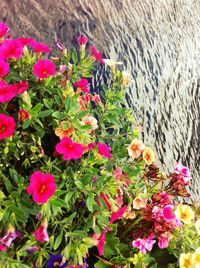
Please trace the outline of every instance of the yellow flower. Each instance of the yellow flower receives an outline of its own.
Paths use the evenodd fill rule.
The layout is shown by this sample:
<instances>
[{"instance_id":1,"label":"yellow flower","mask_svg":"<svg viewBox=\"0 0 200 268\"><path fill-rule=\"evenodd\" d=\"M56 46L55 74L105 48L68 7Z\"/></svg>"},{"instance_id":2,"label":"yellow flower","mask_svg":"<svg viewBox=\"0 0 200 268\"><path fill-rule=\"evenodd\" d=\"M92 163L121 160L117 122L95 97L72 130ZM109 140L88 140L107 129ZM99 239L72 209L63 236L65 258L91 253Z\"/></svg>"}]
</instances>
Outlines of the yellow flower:
<instances>
[{"instance_id":1,"label":"yellow flower","mask_svg":"<svg viewBox=\"0 0 200 268\"><path fill-rule=\"evenodd\" d=\"M197 231L198 235L200 235L200 219L198 219L195 223L195 227Z\"/></svg>"},{"instance_id":2,"label":"yellow flower","mask_svg":"<svg viewBox=\"0 0 200 268\"><path fill-rule=\"evenodd\" d=\"M188 254L183 253L180 255L179 262L179 267L182 268L195 268L195 263L193 259L193 254L191 253L186 253Z\"/></svg>"},{"instance_id":3,"label":"yellow flower","mask_svg":"<svg viewBox=\"0 0 200 268\"><path fill-rule=\"evenodd\" d=\"M142 153L145 147L144 143L140 140L136 139L134 139L129 146L128 149L129 156L131 156L133 158L138 158Z\"/></svg>"},{"instance_id":4,"label":"yellow flower","mask_svg":"<svg viewBox=\"0 0 200 268\"><path fill-rule=\"evenodd\" d=\"M133 82L132 78L131 80L131 75L128 73L123 71L122 74L122 79L121 84L124 88L126 86L131 82Z\"/></svg>"},{"instance_id":5,"label":"yellow flower","mask_svg":"<svg viewBox=\"0 0 200 268\"><path fill-rule=\"evenodd\" d=\"M192 220L193 220L195 216L194 212L191 208L190 206L186 205L179 204L176 209L174 213L176 217L177 218L179 219L186 224L190 224Z\"/></svg>"},{"instance_id":6,"label":"yellow flower","mask_svg":"<svg viewBox=\"0 0 200 268\"><path fill-rule=\"evenodd\" d=\"M198 247L193 255L193 260L195 263L195 268L200 268L200 247Z\"/></svg>"},{"instance_id":7,"label":"yellow flower","mask_svg":"<svg viewBox=\"0 0 200 268\"><path fill-rule=\"evenodd\" d=\"M155 156L154 152L151 148L147 147L144 149L144 150L142 155L144 160L145 161L147 165L151 165L155 160Z\"/></svg>"},{"instance_id":8,"label":"yellow flower","mask_svg":"<svg viewBox=\"0 0 200 268\"><path fill-rule=\"evenodd\" d=\"M117 62L111 59L103 59L104 61L108 66L112 68L116 66L117 65L122 65L122 62Z\"/></svg>"}]
</instances>

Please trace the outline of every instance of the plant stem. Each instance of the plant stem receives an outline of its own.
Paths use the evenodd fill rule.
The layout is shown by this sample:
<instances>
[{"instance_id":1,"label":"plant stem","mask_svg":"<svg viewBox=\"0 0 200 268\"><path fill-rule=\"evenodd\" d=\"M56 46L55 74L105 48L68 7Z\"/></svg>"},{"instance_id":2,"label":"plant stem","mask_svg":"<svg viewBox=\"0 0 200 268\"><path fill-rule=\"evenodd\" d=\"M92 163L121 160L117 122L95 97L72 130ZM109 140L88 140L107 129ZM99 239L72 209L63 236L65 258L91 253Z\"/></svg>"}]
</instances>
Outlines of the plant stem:
<instances>
[{"instance_id":1,"label":"plant stem","mask_svg":"<svg viewBox=\"0 0 200 268\"><path fill-rule=\"evenodd\" d=\"M124 237L132 228L133 230L133 227L139 223L142 219L142 217L140 217L134 221L126 230L121 236L120 239Z\"/></svg>"}]
</instances>

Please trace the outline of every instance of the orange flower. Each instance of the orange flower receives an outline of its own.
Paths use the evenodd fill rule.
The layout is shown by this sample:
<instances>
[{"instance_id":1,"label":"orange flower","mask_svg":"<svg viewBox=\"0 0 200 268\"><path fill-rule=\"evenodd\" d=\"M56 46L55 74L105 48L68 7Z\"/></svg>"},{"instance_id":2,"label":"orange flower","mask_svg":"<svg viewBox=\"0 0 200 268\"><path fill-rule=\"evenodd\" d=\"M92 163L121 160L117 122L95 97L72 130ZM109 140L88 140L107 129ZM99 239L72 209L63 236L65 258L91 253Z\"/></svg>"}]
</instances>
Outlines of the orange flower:
<instances>
[{"instance_id":1,"label":"orange flower","mask_svg":"<svg viewBox=\"0 0 200 268\"><path fill-rule=\"evenodd\" d=\"M144 150L142 155L144 160L145 161L147 165L151 165L155 160L155 156L154 152L151 148L147 147L144 149Z\"/></svg>"},{"instance_id":2,"label":"orange flower","mask_svg":"<svg viewBox=\"0 0 200 268\"><path fill-rule=\"evenodd\" d=\"M65 137L68 137L74 130L74 129L71 125L70 127L67 121L62 121L58 127L59 128L56 128L55 132L56 136L57 136L61 139Z\"/></svg>"},{"instance_id":3,"label":"orange flower","mask_svg":"<svg viewBox=\"0 0 200 268\"><path fill-rule=\"evenodd\" d=\"M137 157L141 156L142 152L144 151L145 147L144 143L140 140L136 139L134 139L129 146L128 149L129 156L131 156L133 158L139 158Z\"/></svg>"}]
</instances>

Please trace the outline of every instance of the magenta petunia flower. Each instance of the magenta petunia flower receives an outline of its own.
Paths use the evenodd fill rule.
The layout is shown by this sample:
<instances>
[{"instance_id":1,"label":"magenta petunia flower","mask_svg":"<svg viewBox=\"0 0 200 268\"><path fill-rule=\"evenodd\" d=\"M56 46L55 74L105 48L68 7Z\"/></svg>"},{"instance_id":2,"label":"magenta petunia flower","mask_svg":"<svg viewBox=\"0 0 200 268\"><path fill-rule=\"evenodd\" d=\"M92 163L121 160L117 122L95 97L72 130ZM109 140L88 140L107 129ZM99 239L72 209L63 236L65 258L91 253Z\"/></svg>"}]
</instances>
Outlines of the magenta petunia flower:
<instances>
[{"instance_id":1,"label":"magenta petunia flower","mask_svg":"<svg viewBox=\"0 0 200 268\"><path fill-rule=\"evenodd\" d=\"M0 251L6 252L7 250L7 248L1 244L0 245Z\"/></svg>"},{"instance_id":2,"label":"magenta petunia flower","mask_svg":"<svg viewBox=\"0 0 200 268\"><path fill-rule=\"evenodd\" d=\"M60 154L64 155L64 160L68 160L75 159L75 160L80 158L84 152L84 147L83 145L79 143L73 142L71 138L65 137L56 145L56 151Z\"/></svg>"},{"instance_id":3,"label":"magenta petunia flower","mask_svg":"<svg viewBox=\"0 0 200 268\"><path fill-rule=\"evenodd\" d=\"M9 101L13 98L19 93L19 89L18 84L15 84L11 85L6 83L5 81L1 80L0 81L0 103L8 102Z\"/></svg>"},{"instance_id":4,"label":"magenta petunia flower","mask_svg":"<svg viewBox=\"0 0 200 268\"><path fill-rule=\"evenodd\" d=\"M32 233L38 241L43 242L48 242L49 240L49 238L47 230L47 222L45 221L43 222L42 222L40 226L36 229L36 231Z\"/></svg>"},{"instance_id":5,"label":"magenta petunia flower","mask_svg":"<svg viewBox=\"0 0 200 268\"><path fill-rule=\"evenodd\" d=\"M17 60L18 59L22 56L23 52L23 47L20 41L16 39L17 40L13 40L7 39L9 40L4 40L1 46L0 47L0 59L4 59L5 60L9 59L13 59Z\"/></svg>"},{"instance_id":6,"label":"magenta petunia flower","mask_svg":"<svg viewBox=\"0 0 200 268\"><path fill-rule=\"evenodd\" d=\"M88 38L84 35L82 35L78 37L78 42L80 46L85 46L87 44L88 40Z\"/></svg>"},{"instance_id":7,"label":"magenta petunia flower","mask_svg":"<svg viewBox=\"0 0 200 268\"><path fill-rule=\"evenodd\" d=\"M42 59L38 60L36 64L33 66L33 70L36 77L37 76L39 78L43 79L55 74L56 72L56 68L52 61L50 60L49 60Z\"/></svg>"},{"instance_id":8,"label":"magenta petunia flower","mask_svg":"<svg viewBox=\"0 0 200 268\"><path fill-rule=\"evenodd\" d=\"M191 176L189 168L185 166L180 163L177 163L174 168L174 172L177 174L179 174L183 176L183 180L187 185L191 179Z\"/></svg>"},{"instance_id":9,"label":"magenta petunia flower","mask_svg":"<svg viewBox=\"0 0 200 268\"><path fill-rule=\"evenodd\" d=\"M30 179L30 183L27 189L28 194L32 194L33 199L35 203L41 204L46 203L51 196L55 193L56 189L55 178L50 174L45 174L39 171L35 171L31 176Z\"/></svg>"},{"instance_id":10,"label":"magenta petunia flower","mask_svg":"<svg viewBox=\"0 0 200 268\"><path fill-rule=\"evenodd\" d=\"M102 53L97 50L96 49L94 46L90 46L90 49L89 47L91 54L92 52L93 57L98 61L103 64L105 63L102 57Z\"/></svg>"},{"instance_id":11,"label":"magenta petunia flower","mask_svg":"<svg viewBox=\"0 0 200 268\"><path fill-rule=\"evenodd\" d=\"M19 40L21 43L23 47L30 44L33 40L32 38L21 37L16 39Z\"/></svg>"},{"instance_id":12,"label":"magenta petunia flower","mask_svg":"<svg viewBox=\"0 0 200 268\"><path fill-rule=\"evenodd\" d=\"M175 219L175 215L173 213L173 206L171 205L166 205L163 209L163 216L165 219L171 221L169 220L174 220Z\"/></svg>"},{"instance_id":13,"label":"magenta petunia flower","mask_svg":"<svg viewBox=\"0 0 200 268\"><path fill-rule=\"evenodd\" d=\"M35 51L37 53L43 52L44 53L49 53L50 51L50 49L46 44L40 43L34 40L32 40L29 44Z\"/></svg>"},{"instance_id":14,"label":"magenta petunia flower","mask_svg":"<svg viewBox=\"0 0 200 268\"><path fill-rule=\"evenodd\" d=\"M123 216L123 215L127 208L127 206L123 206L123 207L112 213L111 216L109 223L112 223L116 221L117 220L121 219Z\"/></svg>"},{"instance_id":15,"label":"magenta petunia flower","mask_svg":"<svg viewBox=\"0 0 200 268\"><path fill-rule=\"evenodd\" d=\"M104 248L106 241L106 235L108 231L111 231L111 228L107 228L99 235L96 233L94 233L92 237L96 239L97 241L97 247L99 254L99 256L102 256L104 253Z\"/></svg>"},{"instance_id":16,"label":"magenta petunia flower","mask_svg":"<svg viewBox=\"0 0 200 268\"><path fill-rule=\"evenodd\" d=\"M8 25L2 22L0 24L0 38L4 37L9 31L9 29Z\"/></svg>"},{"instance_id":17,"label":"magenta petunia flower","mask_svg":"<svg viewBox=\"0 0 200 268\"><path fill-rule=\"evenodd\" d=\"M21 94L25 92L29 87L28 82L26 81L20 81L17 83L18 89L18 93Z\"/></svg>"},{"instance_id":18,"label":"magenta petunia flower","mask_svg":"<svg viewBox=\"0 0 200 268\"><path fill-rule=\"evenodd\" d=\"M15 127L16 127L16 124L13 118L13 117L5 115L6 114L0 114L0 140L4 140L3 139L11 137L13 135Z\"/></svg>"},{"instance_id":19,"label":"magenta petunia flower","mask_svg":"<svg viewBox=\"0 0 200 268\"><path fill-rule=\"evenodd\" d=\"M100 142L98 142L98 153L103 156L107 158L112 158L112 154L110 154L111 147L108 147L107 145Z\"/></svg>"},{"instance_id":20,"label":"magenta petunia flower","mask_svg":"<svg viewBox=\"0 0 200 268\"><path fill-rule=\"evenodd\" d=\"M0 60L0 77L2 78L8 74L10 69L9 65L6 61L2 60Z\"/></svg>"},{"instance_id":21,"label":"magenta petunia flower","mask_svg":"<svg viewBox=\"0 0 200 268\"><path fill-rule=\"evenodd\" d=\"M25 120L29 118L30 115L29 114L26 110L22 109L18 111L18 119L20 122L24 122Z\"/></svg>"},{"instance_id":22,"label":"magenta petunia flower","mask_svg":"<svg viewBox=\"0 0 200 268\"><path fill-rule=\"evenodd\" d=\"M89 85L90 85L87 79L83 78L79 80L80 81L75 82L75 85L79 90L80 88L83 92L88 93L90 92Z\"/></svg>"}]
</instances>

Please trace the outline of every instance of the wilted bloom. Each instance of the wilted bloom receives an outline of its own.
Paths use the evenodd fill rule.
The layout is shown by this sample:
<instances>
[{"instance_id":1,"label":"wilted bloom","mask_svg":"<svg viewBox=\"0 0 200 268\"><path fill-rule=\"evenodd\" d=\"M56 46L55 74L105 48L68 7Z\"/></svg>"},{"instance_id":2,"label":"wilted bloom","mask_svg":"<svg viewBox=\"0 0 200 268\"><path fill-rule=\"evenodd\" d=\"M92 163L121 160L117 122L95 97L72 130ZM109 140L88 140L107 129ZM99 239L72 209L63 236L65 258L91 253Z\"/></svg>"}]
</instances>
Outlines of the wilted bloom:
<instances>
[{"instance_id":1,"label":"wilted bloom","mask_svg":"<svg viewBox=\"0 0 200 268\"><path fill-rule=\"evenodd\" d=\"M99 256L102 256L104 253L104 248L106 241L106 233L111 230L110 228L106 228L101 234L102 235L99 235L95 233L93 235L93 239L94 237L97 241L97 247L99 254Z\"/></svg>"},{"instance_id":2,"label":"wilted bloom","mask_svg":"<svg viewBox=\"0 0 200 268\"><path fill-rule=\"evenodd\" d=\"M17 60L18 59L22 56L23 52L23 47L20 41L18 40L13 40L7 39L9 40L4 40L1 46L0 47L0 59L4 59L5 60L9 59L13 59Z\"/></svg>"},{"instance_id":3,"label":"wilted bloom","mask_svg":"<svg viewBox=\"0 0 200 268\"><path fill-rule=\"evenodd\" d=\"M59 41L55 41L55 44L58 49L64 54L66 55L67 54L67 50L65 46Z\"/></svg>"},{"instance_id":4,"label":"wilted bloom","mask_svg":"<svg viewBox=\"0 0 200 268\"><path fill-rule=\"evenodd\" d=\"M27 189L28 194L32 194L33 195L33 199L36 203L41 204L46 203L51 196L55 193L56 189L55 178L50 174L45 174L40 171L36 171L31 175L30 179L30 183Z\"/></svg>"},{"instance_id":5,"label":"wilted bloom","mask_svg":"<svg viewBox=\"0 0 200 268\"><path fill-rule=\"evenodd\" d=\"M127 208L123 215L123 218L128 219L135 219L136 218L136 214L129 209L131 208Z\"/></svg>"},{"instance_id":6,"label":"wilted bloom","mask_svg":"<svg viewBox=\"0 0 200 268\"><path fill-rule=\"evenodd\" d=\"M138 209L145 208L147 205L146 201L142 198L141 197L139 193L133 201L133 209L140 210Z\"/></svg>"},{"instance_id":7,"label":"wilted bloom","mask_svg":"<svg viewBox=\"0 0 200 268\"><path fill-rule=\"evenodd\" d=\"M96 103L96 104L100 104L101 103L101 99L99 95L97 94L92 97L92 101Z\"/></svg>"},{"instance_id":8,"label":"wilted bloom","mask_svg":"<svg viewBox=\"0 0 200 268\"><path fill-rule=\"evenodd\" d=\"M98 126L96 118L92 116L87 115L83 117L81 123L81 125L87 125L91 126L91 129L86 132L90 133L94 130L98 128Z\"/></svg>"},{"instance_id":9,"label":"wilted bloom","mask_svg":"<svg viewBox=\"0 0 200 268\"><path fill-rule=\"evenodd\" d=\"M128 152L129 156L131 156L133 158L138 158L143 152L145 148L145 147L144 143L140 140L136 139L134 139L131 143L128 148Z\"/></svg>"},{"instance_id":10,"label":"wilted bloom","mask_svg":"<svg viewBox=\"0 0 200 268\"><path fill-rule=\"evenodd\" d=\"M102 57L102 53L100 51L96 50L97 49L93 46L90 46L90 51L95 59L101 63L104 64L104 61Z\"/></svg>"},{"instance_id":11,"label":"wilted bloom","mask_svg":"<svg viewBox=\"0 0 200 268\"><path fill-rule=\"evenodd\" d=\"M85 47L86 43L87 45L88 39L85 35L82 35L78 37L78 42L80 46Z\"/></svg>"},{"instance_id":12,"label":"wilted bloom","mask_svg":"<svg viewBox=\"0 0 200 268\"><path fill-rule=\"evenodd\" d=\"M122 73L122 77L121 84L124 88L126 86L131 82L133 82L132 78L131 80L131 75L128 73L123 71Z\"/></svg>"},{"instance_id":13,"label":"wilted bloom","mask_svg":"<svg viewBox=\"0 0 200 268\"><path fill-rule=\"evenodd\" d=\"M77 89L79 89L86 93L89 93L90 91L89 87L90 85L87 79L83 78L79 80L80 81L75 82L75 87L76 85Z\"/></svg>"},{"instance_id":14,"label":"wilted bloom","mask_svg":"<svg viewBox=\"0 0 200 268\"><path fill-rule=\"evenodd\" d=\"M71 138L65 137L56 145L56 150L59 154L63 154L64 156L64 160L68 160L75 159L75 160L79 159L82 155L84 150L84 146L82 144L74 142L73 141Z\"/></svg>"},{"instance_id":15,"label":"wilted bloom","mask_svg":"<svg viewBox=\"0 0 200 268\"><path fill-rule=\"evenodd\" d=\"M18 85L16 84L11 85L6 83L5 81L1 80L0 81L0 103L8 102L9 101L17 95L19 91Z\"/></svg>"},{"instance_id":16,"label":"wilted bloom","mask_svg":"<svg viewBox=\"0 0 200 268\"><path fill-rule=\"evenodd\" d=\"M4 140L3 139L11 137L14 133L14 130L16 126L16 124L13 118L13 117L5 115L6 114L0 114L0 140Z\"/></svg>"},{"instance_id":17,"label":"wilted bloom","mask_svg":"<svg viewBox=\"0 0 200 268\"><path fill-rule=\"evenodd\" d=\"M40 43L34 40L32 40L29 45L34 49L36 53L43 53L41 52L45 53L49 53L50 51L50 49L46 44Z\"/></svg>"},{"instance_id":18,"label":"wilted bloom","mask_svg":"<svg viewBox=\"0 0 200 268\"><path fill-rule=\"evenodd\" d=\"M146 254L147 249L149 251L153 250L152 249L153 245L156 241L157 240L153 240L154 237L150 235L149 236L142 239L140 238L137 239L132 242L132 246L137 248L144 254Z\"/></svg>"},{"instance_id":19,"label":"wilted bloom","mask_svg":"<svg viewBox=\"0 0 200 268\"><path fill-rule=\"evenodd\" d=\"M181 174L183 177L184 182L187 183L191 180L191 176L190 173L189 168L185 166L180 163L177 163L174 168L174 172L177 174Z\"/></svg>"},{"instance_id":20,"label":"wilted bloom","mask_svg":"<svg viewBox=\"0 0 200 268\"><path fill-rule=\"evenodd\" d=\"M109 223L112 223L116 221L117 220L121 219L123 216L123 215L125 212L127 208L127 206L123 206L123 207L119 209L116 211L112 212Z\"/></svg>"},{"instance_id":21,"label":"wilted bloom","mask_svg":"<svg viewBox=\"0 0 200 268\"><path fill-rule=\"evenodd\" d=\"M9 65L6 61L2 60L0 60L0 77L2 78L8 74L10 69Z\"/></svg>"},{"instance_id":22,"label":"wilted bloom","mask_svg":"<svg viewBox=\"0 0 200 268\"><path fill-rule=\"evenodd\" d=\"M192 220L193 220L195 216L194 212L191 208L191 207L187 205L179 204L176 209L174 213L177 219L179 219L186 224L190 224Z\"/></svg>"},{"instance_id":23,"label":"wilted bloom","mask_svg":"<svg viewBox=\"0 0 200 268\"><path fill-rule=\"evenodd\" d=\"M198 219L195 223L195 228L197 231L198 235L200 235L200 219Z\"/></svg>"},{"instance_id":24,"label":"wilted bloom","mask_svg":"<svg viewBox=\"0 0 200 268\"><path fill-rule=\"evenodd\" d=\"M179 267L182 268L195 268L195 263L193 259L193 254L191 253L183 253L180 255L179 262Z\"/></svg>"},{"instance_id":25,"label":"wilted bloom","mask_svg":"<svg viewBox=\"0 0 200 268\"><path fill-rule=\"evenodd\" d=\"M8 25L2 22L0 24L0 39L6 35L9 31L9 29Z\"/></svg>"},{"instance_id":26,"label":"wilted bloom","mask_svg":"<svg viewBox=\"0 0 200 268\"><path fill-rule=\"evenodd\" d=\"M36 246L33 246L26 249L26 251L30 254L38 251L40 248Z\"/></svg>"},{"instance_id":27,"label":"wilted bloom","mask_svg":"<svg viewBox=\"0 0 200 268\"><path fill-rule=\"evenodd\" d=\"M11 225L9 225L7 230L6 231L5 235L1 238L0 239L0 245L1 251L6 251L6 249L10 247L10 246L13 241L14 240L18 237L22 236L22 233L15 230L15 228Z\"/></svg>"},{"instance_id":28,"label":"wilted bloom","mask_svg":"<svg viewBox=\"0 0 200 268\"><path fill-rule=\"evenodd\" d=\"M158 238L158 244L159 248L164 249L162 248L167 248L171 239L172 239L172 237L171 233L167 231L167 232L162 233Z\"/></svg>"},{"instance_id":29,"label":"wilted bloom","mask_svg":"<svg viewBox=\"0 0 200 268\"><path fill-rule=\"evenodd\" d=\"M33 232L34 235L37 240L41 242L48 242L49 240L48 231L47 233L47 229L48 223L47 225L47 220L44 220L41 224L36 230L37 231Z\"/></svg>"},{"instance_id":30,"label":"wilted bloom","mask_svg":"<svg viewBox=\"0 0 200 268\"><path fill-rule=\"evenodd\" d=\"M56 70L55 66L51 60L39 59L41 60L38 60L36 64L33 67L35 77L36 76L41 79L43 79L55 74L56 72Z\"/></svg>"},{"instance_id":31,"label":"wilted bloom","mask_svg":"<svg viewBox=\"0 0 200 268\"><path fill-rule=\"evenodd\" d=\"M103 156L107 158L112 158L112 154L110 153L111 149L112 148L107 146L107 145L100 142L98 142L97 146L98 144L98 153Z\"/></svg>"},{"instance_id":32,"label":"wilted bloom","mask_svg":"<svg viewBox=\"0 0 200 268\"><path fill-rule=\"evenodd\" d=\"M23 81L21 80L16 84L18 88L18 92L19 94L23 94L29 87L28 82L27 81Z\"/></svg>"},{"instance_id":33,"label":"wilted bloom","mask_svg":"<svg viewBox=\"0 0 200 268\"><path fill-rule=\"evenodd\" d=\"M62 74L63 73L64 73L66 69L66 65L60 65L58 68L58 73Z\"/></svg>"},{"instance_id":34,"label":"wilted bloom","mask_svg":"<svg viewBox=\"0 0 200 268\"><path fill-rule=\"evenodd\" d=\"M29 114L26 110L22 109L18 111L18 119L20 122L24 122L25 120L29 118Z\"/></svg>"},{"instance_id":35,"label":"wilted bloom","mask_svg":"<svg viewBox=\"0 0 200 268\"><path fill-rule=\"evenodd\" d=\"M200 247L198 247L193 255L193 260L195 263L195 268L200 268Z\"/></svg>"},{"instance_id":36,"label":"wilted bloom","mask_svg":"<svg viewBox=\"0 0 200 268\"><path fill-rule=\"evenodd\" d=\"M64 268L68 266L68 261L64 260L65 259L61 256L63 255L58 254L56 255L50 254L50 258L46 264L46 268L53 268L57 267L60 268Z\"/></svg>"},{"instance_id":37,"label":"wilted bloom","mask_svg":"<svg viewBox=\"0 0 200 268\"><path fill-rule=\"evenodd\" d=\"M115 66L118 65L122 65L122 62L117 62L111 59L103 59L103 61L104 61L106 65L108 65L111 69L113 72L115 70Z\"/></svg>"},{"instance_id":38,"label":"wilted bloom","mask_svg":"<svg viewBox=\"0 0 200 268\"><path fill-rule=\"evenodd\" d=\"M66 121L62 121L56 129L55 132L56 136L57 136L61 139L65 137L71 136L70 135L72 132L73 134L74 128Z\"/></svg>"},{"instance_id":39,"label":"wilted bloom","mask_svg":"<svg viewBox=\"0 0 200 268\"><path fill-rule=\"evenodd\" d=\"M155 160L155 156L154 152L151 148L147 147L146 146L142 154L143 158L147 165L151 165Z\"/></svg>"}]
</instances>

